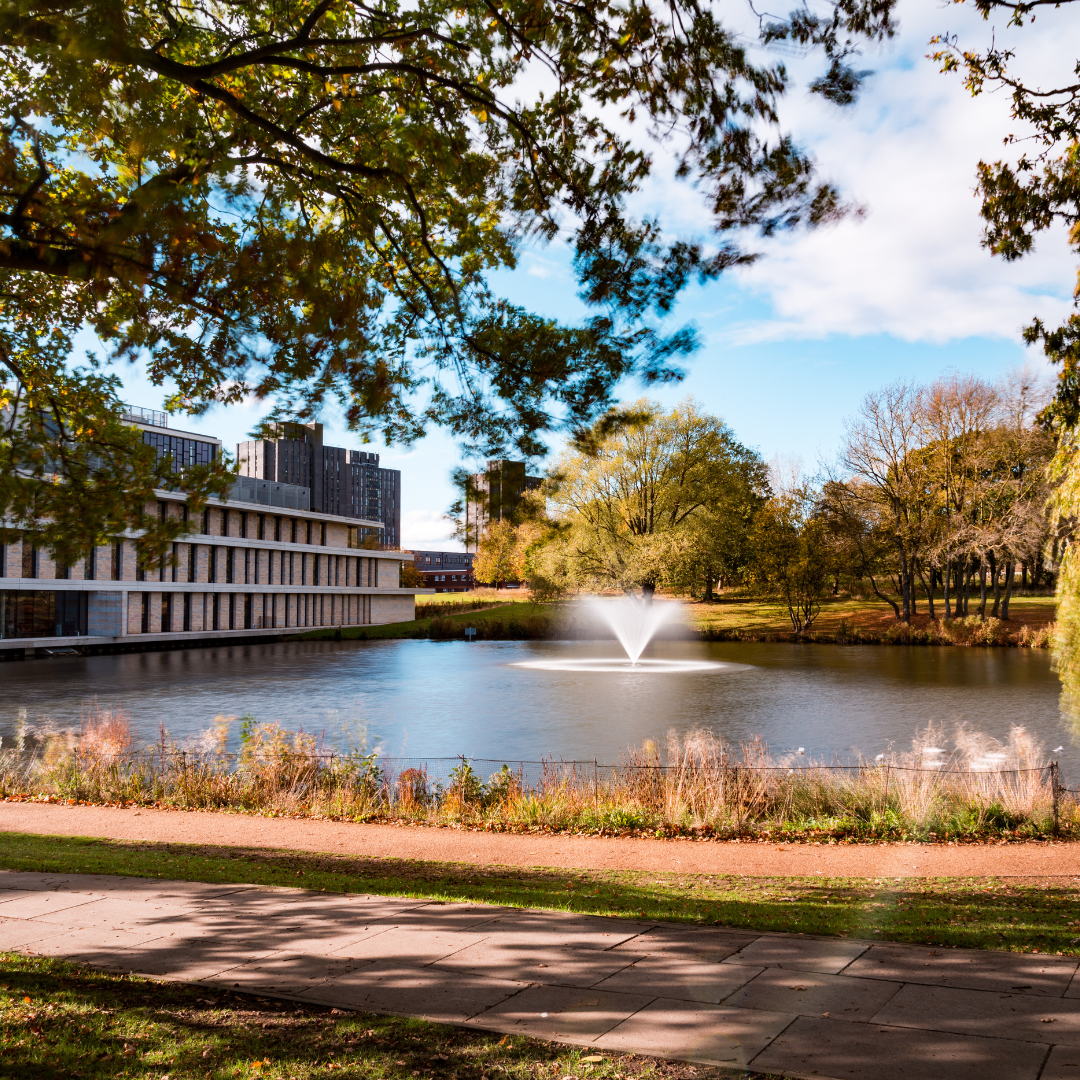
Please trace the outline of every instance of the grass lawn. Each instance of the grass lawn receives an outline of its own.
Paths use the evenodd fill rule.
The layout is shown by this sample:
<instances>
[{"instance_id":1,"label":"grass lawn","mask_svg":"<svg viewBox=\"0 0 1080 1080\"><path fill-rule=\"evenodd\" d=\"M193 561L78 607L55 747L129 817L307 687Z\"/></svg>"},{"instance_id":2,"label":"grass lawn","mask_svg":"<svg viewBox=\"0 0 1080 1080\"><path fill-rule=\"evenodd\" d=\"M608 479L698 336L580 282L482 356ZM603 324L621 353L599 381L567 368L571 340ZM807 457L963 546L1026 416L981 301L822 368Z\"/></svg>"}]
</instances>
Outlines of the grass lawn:
<instances>
[{"instance_id":1,"label":"grass lawn","mask_svg":"<svg viewBox=\"0 0 1080 1080\"><path fill-rule=\"evenodd\" d=\"M223 991L209 985L191 986L104 974L56 960L0 953L0 1075L21 1080L114 1080L119 1077L147 1080L222 1080L239 1077L299 1080L311 1077L409 1078L438 1076L459 1080L487 1080L496 1073L514 1080L585 1078L604 1080L639 1077L643 1080L686 1080L711 1075L716 1071L628 1055L604 1054L513 1036L506 1037L406 1019L326 1009Z\"/></svg>"},{"instance_id":2,"label":"grass lawn","mask_svg":"<svg viewBox=\"0 0 1080 1080\"><path fill-rule=\"evenodd\" d=\"M706 632L731 631L766 634L791 632L791 625L786 606L781 602L767 599L723 598L716 602L689 602L685 604L686 617L697 630ZM842 619L863 633L882 633L895 623L895 617L891 607L876 598L856 600L848 597L822 598L820 614L813 625L814 632L833 635L839 628ZM1014 596L1010 603L1010 619L1006 626L1016 628L1025 625L1042 628L1053 622L1056 616L1055 596ZM919 597L917 605L918 612L911 622L913 629L930 625L925 598ZM939 598L936 613L940 619L942 608Z\"/></svg>"},{"instance_id":3,"label":"grass lawn","mask_svg":"<svg viewBox=\"0 0 1080 1080\"><path fill-rule=\"evenodd\" d=\"M452 636L463 637L464 628L471 626L480 627L485 623L490 624L497 637L515 636L556 636L546 634L549 622L558 616L558 607L524 602L505 602L500 600L497 607L468 612L453 612L444 616L427 617L399 623L344 627L339 630L316 630L295 635L295 640L314 640L325 639L344 640L361 639L426 638L432 636L451 636L445 633L438 635L432 635L432 622L438 619L445 627L447 623L453 624ZM536 627L538 632L514 634L515 627ZM421 602L426 603L435 598L423 597Z\"/></svg>"},{"instance_id":4,"label":"grass lawn","mask_svg":"<svg viewBox=\"0 0 1080 1080\"><path fill-rule=\"evenodd\" d=\"M553 909L678 922L910 942L922 944L1080 955L1080 891L1073 879L1054 879L1022 884L997 879L945 879L745 878L736 876L513 868L196 845L159 844L4 833L0 868L71 873L98 873L199 881L294 886L331 892L356 892Z\"/></svg>"},{"instance_id":5,"label":"grass lawn","mask_svg":"<svg viewBox=\"0 0 1080 1080\"><path fill-rule=\"evenodd\" d=\"M537 604L488 591L493 607L471 612L453 612L454 603L474 594L445 594L417 599L420 605L438 603L449 610L433 633L433 615L406 622L312 631L296 635L297 639L366 639L446 637L462 637L466 626L477 626L480 638L524 638L577 636L571 603ZM682 600L687 625L706 637L791 635L793 629L784 603L762 598L726 597L713 602ZM853 631L873 641L896 625L892 609L879 599L822 598L821 612L813 624L811 636L831 640L845 622L848 634ZM1023 625L1038 630L1051 626L1057 616L1054 596L1013 596L1009 621L1000 626L1003 633L1014 635ZM932 626L923 597L909 626L916 631Z\"/></svg>"}]
</instances>

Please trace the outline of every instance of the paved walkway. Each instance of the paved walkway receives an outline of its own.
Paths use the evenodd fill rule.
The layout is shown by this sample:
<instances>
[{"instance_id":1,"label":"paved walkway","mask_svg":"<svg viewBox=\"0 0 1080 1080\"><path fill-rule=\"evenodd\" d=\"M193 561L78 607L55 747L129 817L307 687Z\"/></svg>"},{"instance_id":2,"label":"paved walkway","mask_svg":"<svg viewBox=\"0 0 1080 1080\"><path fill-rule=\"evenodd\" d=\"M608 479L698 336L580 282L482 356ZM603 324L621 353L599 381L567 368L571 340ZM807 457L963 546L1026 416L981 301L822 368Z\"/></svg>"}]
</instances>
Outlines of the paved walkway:
<instances>
[{"instance_id":1,"label":"paved walkway","mask_svg":"<svg viewBox=\"0 0 1080 1080\"><path fill-rule=\"evenodd\" d=\"M597 1050L635 1052L825 1080L1055 1080L1080 1077L1080 986L1075 959L983 951L953 950L673 925L466 904L444 904L387 897L329 895L304 891L99 876L0 872L0 948L59 957L107 968L352 1009L379 1011L563 1041Z\"/></svg>"},{"instance_id":2,"label":"paved walkway","mask_svg":"<svg viewBox=\"0 0 1080 1080\"><path fill-rule=\"evenodd\" d=\"M373 858L399 858L509 866L630 870L661 873L738 874L749 876L943 877L948 876L1066 877L1080 875L1080 842L982 845L874 844L862 845L727 843L577 836L501 834L442 828L363 824L214 813L0 802L0 832L9 831L145 841L224 845L338 853Z\"/></svg>"}]
</instances>

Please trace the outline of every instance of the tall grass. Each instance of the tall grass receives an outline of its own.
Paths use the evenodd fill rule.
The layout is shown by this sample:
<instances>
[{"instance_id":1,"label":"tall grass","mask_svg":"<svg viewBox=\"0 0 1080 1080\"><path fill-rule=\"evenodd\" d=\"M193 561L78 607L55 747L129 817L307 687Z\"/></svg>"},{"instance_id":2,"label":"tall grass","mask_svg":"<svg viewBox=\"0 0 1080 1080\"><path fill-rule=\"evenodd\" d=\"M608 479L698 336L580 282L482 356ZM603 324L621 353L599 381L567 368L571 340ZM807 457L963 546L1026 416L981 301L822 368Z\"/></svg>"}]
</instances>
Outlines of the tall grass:
<instances>
[{"instance_id":1,"label":"tall grass","mask_svg":"<svg viewBox=\"0 0 1080 1080\"><path fill-rule=\"evenodd\" d=\"M0 749L0 797L225 810L363 821L384 820L458 824L496 830L766 838L937 839L1046 836L1055 830L1064 835L1080 835L1080 813L1073 793L1055 788L1057 775L1025 728L1015 726L1004 743L960 726L949 750L942 729L920 731L909 749L850 766L829 765L796 755L776 756L758 739L733 747L707 730L669 737L664 754L653 741L629 749L617 765L554 761L505 763L458 759L387 759L358 748L345 752L323 746L317 737L244 718L238 752L225 750L234 718L222 717L197 739L178 744L162 729L157 744L135 748L129 723L120 710L95 709L76 732L32 732L25 725L13 747Z\"/></svg>"}]
</instances>

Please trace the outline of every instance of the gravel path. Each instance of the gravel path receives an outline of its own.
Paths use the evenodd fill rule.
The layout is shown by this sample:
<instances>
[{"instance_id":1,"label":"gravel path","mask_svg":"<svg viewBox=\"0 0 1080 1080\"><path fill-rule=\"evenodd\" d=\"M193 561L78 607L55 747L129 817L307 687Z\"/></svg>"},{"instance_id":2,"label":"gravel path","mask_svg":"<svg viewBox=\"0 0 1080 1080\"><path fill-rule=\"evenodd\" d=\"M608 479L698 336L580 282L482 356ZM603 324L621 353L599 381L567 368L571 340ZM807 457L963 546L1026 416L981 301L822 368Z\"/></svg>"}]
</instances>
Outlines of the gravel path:
<instances>
[{"instance_id":1,"label":"gravel path","mask_svg":"<svg viewBox=\"0 0 1080 1080\"><path fill-rule=\"evenodd\" d=\"M1080 875L1080 842L974 845L877 844L852 845L715 842L486 833L444 828L345 823L302 819L275 819L233 814L0 802L0 831L147 841L244 846L330 852L360 856L462 862L489 865L628 870L758 876L945 877L949 876L1056 877Z\"/></svg>"}]
</instances>

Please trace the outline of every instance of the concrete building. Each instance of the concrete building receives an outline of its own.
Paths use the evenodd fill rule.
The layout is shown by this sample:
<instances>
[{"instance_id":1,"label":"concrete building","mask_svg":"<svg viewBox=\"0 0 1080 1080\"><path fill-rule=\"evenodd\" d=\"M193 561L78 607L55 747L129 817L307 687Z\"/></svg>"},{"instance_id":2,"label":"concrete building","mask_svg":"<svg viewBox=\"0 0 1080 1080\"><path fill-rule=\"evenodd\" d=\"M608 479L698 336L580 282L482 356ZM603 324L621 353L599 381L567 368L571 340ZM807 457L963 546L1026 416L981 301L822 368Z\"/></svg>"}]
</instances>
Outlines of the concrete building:
<instances>
[{"instance_id":1,"label":"concrete building","mask_svg":"<svg viewBox=\"0 0 1080 1080\"><path fill-rule=\"evenodd\" d=\"M378 523L375 528L365 527L364 539L377 539L383 548L393 550L400 545L400 471L380 468L378 454L324 445L322 424L279 423L270 426L267 439L245 441L236 447L241 476L267 481L302 486L310 490L310 507L312 511Z\"/></svg>"},{"instance_id":2,"label":"concrete building","mask_svg":"<svg viewBox=\"0 0 1080 1080\"><path fill-rule=\"evenodd\" d=\"M424 579L424 587L439 592L461 592L470 591L475 588L472 566L475 554L463 552L429 551L412 550L406 553L412 556L414 565Z\"/></svg>"},{"instance_id":3,"label":"concrete building","mask_svg":"<svg viewBox=\"0 0 1080 1080\"><path fill-rule=\"evenodd\" d=\"M498 459L487 461L485 471L470 475L466 501L466 548L475 551L490 522L506 520L515 521L522 498L529 491L538 489L542 481L541 477L526 475L526 463Z\"/></svg>"},{"instance_id":4,"label":"concrete building","mask_svg":"<svg viewBox=\"0 0 1080 1080\"><path fill-rule=\"evenodd\" d=\"M0 656L24 655L27 650L76 647L84 651L110 651L204 643L221 639L271 637L306 629L404 621L413 618L415 594L425 591L400 587L400 566L412 557L402 552L362 549L363 533L379 531L382 522L362 516L327 513L314 510L309 486L241 475L227 500L212 500L187 537L172 546L175 565L148 571L137 566L134 533L124 533L73 566L60 566L28 536L0 547ZM132 410L127 419L144 431L144 440L181 461L211 461L220 453L220 440L167 428L165 415ZM189 521L185 497L161 490L148 512ZM325 499L326 473L320 476Z\"/></svg>"}]
</instances>

